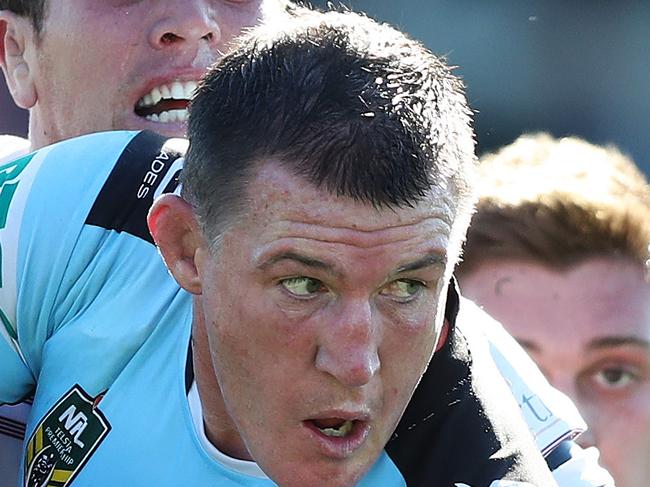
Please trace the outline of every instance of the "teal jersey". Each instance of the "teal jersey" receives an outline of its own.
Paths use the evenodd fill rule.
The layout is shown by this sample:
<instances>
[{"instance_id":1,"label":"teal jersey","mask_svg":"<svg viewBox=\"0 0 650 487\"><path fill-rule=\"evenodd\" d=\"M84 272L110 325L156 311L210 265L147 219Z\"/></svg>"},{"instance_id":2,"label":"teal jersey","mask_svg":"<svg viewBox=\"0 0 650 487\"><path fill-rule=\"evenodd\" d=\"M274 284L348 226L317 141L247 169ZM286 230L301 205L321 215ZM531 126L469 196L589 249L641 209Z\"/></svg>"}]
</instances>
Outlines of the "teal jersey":
<instances>
[{"instance_id":1,"label":"teal jersey","mask_svg":"<svg viewBox=\"0 0 650 487\"><path fill-rule=\"evenodd\" d=\"M37 386L27 431L23 470L24 486L52 485L133 486L219 485L270 486L273 482L228 469L208 455L198 441L188 406L186 377L191 325L190 297L170 278L146 230L145 216L155 194L176 187L185 140L165 140L151 134L120 132L86 136L57 144L0 167L0 215L2 263L1 311L3 337L0 341L0 401L14 403ZM385 453L359 485L406 485L403 477Z\"/></svg>"}]
</instances>

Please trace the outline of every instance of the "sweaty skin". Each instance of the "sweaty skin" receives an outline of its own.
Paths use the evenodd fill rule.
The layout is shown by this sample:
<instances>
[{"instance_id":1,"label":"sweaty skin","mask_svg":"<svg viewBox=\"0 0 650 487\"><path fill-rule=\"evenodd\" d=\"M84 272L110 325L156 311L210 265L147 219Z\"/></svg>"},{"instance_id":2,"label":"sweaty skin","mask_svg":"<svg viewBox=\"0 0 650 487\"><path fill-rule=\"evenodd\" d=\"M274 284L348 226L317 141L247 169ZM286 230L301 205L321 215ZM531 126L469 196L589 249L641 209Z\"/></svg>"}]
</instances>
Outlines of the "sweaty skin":
<instances>
[{"instance_id":1,"label":"sweaty skin","mask_svg":"<svg viewBox=\"0 0 650 487\"><path fill-rule=\"evenodd\" d=\"M381 210L346 198L337 198L290 174L275 162L265 163L248 187L249 208L226 233L214 253L206 247L181 199L171 196L157 201L149 222L169 267L182 285L195 294L194 348L196 373L208 437L221 451L240 458L254 459L278 484L292 486L319 485L352 486L370 468L387 442L432 355L443 324L444 301L450 269L447 252L453 217L447 194L433 194L431 200L414 208ZM158 228L170 214L186 222L185 242L190 242L182 252L166 250ZM178 255L192 256L197 274L187 280L176 270L189 264ZM330 434L333 426L343 434ZM345 422L353 423L347 434Z\"/></svg>"}]
</instances>

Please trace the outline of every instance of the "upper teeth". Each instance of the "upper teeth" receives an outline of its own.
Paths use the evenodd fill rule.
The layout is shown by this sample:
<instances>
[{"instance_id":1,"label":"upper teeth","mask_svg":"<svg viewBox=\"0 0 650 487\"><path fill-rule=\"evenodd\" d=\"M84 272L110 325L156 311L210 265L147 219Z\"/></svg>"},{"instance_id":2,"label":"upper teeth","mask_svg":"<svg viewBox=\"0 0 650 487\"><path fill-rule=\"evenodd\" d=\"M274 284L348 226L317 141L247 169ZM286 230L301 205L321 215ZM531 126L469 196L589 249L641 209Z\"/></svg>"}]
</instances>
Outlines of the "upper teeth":
<instances>
[{"instance_id":1,"label":"upper teeth","mask_svg":"<svg viewBox=\"0 0 650 487\"><path fill-rule=\"evenodd\" d=\"M150 107L165 99L190 100L192 97L198 85L196 81L190 81L184 82L178 81L174 81L170 84L165 84L155 87L148 93L141 98L137 103L138 107Z\"/></svg>"},{"instance_id":2,"label":"upper teeth","mask_svg":"<svg viewBox=\"0 0 650 487\"><path fill-rule=\"evenodd\" d=\"M319 428L323 434L328 436L339 437L343 437L347 435L351 431L353 426L353 422L347 419L343 424L336 428Z\"/></svg>"}]
</instances>

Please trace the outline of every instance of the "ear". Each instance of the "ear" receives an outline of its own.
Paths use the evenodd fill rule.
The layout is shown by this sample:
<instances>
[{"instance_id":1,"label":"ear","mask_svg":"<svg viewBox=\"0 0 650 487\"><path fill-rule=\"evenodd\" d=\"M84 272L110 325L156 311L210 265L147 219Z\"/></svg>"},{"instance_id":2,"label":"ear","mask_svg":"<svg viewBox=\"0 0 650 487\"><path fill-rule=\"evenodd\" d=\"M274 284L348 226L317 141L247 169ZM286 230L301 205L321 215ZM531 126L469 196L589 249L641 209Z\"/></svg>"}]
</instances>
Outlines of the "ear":
<instances>
[{"instance_id":1,"label":"ear","mask_svg":"<svg viewBox=\"0 0 650 487\"><path fill-rule=\"evenodd\" d=\"M148 215L148 227L168 269L180 286L192 294L201 294L202 290L198 261L208 250L193 211L191 205L179 196L172 194L166 194L156 199Z\"/></svg>"},{"instance_id":2,"label":"ear","mask_svg":"<svg viewBox=\"0 0 650 487\"><path fill-rule=\"evenodd\" d=\"M22 108L29 109L33 107L38 99L33 79L33 73L28 60L36 58L29 55L36 45L36 33L30 19L15 14L7 10L0 10L0 65L6 80L7 86L16 104Z\"/></svg>"}]
</instances>

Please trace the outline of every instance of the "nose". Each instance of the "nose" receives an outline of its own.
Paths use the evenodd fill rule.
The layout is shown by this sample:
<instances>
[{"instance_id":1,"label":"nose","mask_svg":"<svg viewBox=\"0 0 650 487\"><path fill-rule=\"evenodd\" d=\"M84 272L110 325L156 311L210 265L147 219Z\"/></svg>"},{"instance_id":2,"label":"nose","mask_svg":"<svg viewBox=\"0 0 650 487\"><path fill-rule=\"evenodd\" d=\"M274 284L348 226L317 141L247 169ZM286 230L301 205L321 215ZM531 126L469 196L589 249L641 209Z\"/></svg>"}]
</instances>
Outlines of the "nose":
<instances>
[{"instance_id":1,"label":"nose","mask_svg":"<svg viewBox=\"0 0 650 487\"><path fill-rule=\"evenodd\" d=\"M182 0L178 1L165 2L166 7L150 30L149 41L152 46L157 49L188 47L197 48L202 41L212 48L217 46L221 37L221 33L216 18L214 7L204 0Z\"/></svg>"},{"instance_id":2,"label":"nose","mask_svg":"<svg viewBox=\"0 0 650 487\"><path fill-rule=\"evenodd\" d=\"M378 350L379 332L373 321L373 314L371 304L365 300L346 304L331 325L324 327L315 359L317 369L334 377L342 384L348 387L360 387L370 382L380 369L380 362Z\"/></svg>"},{"instance_id":3,"label":"nose","mask_svg":"<svg viewBox=\"0 0 650 487\"><path fill-rule=\"evenodd\" d=\"M597 445L596 444L594 433L592 429L588 429L588 430L582 433L577 437L575 441L581 448L586 449Z\"/></svg>"}]
</instances>

